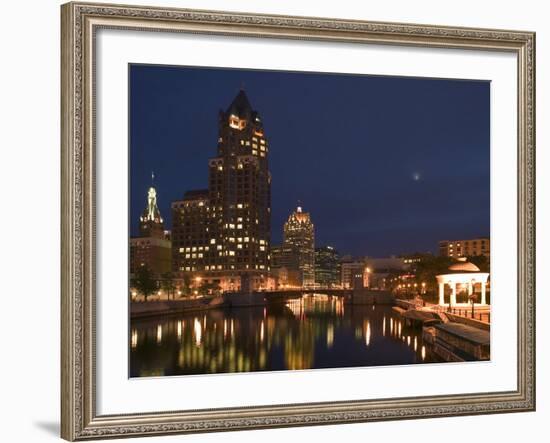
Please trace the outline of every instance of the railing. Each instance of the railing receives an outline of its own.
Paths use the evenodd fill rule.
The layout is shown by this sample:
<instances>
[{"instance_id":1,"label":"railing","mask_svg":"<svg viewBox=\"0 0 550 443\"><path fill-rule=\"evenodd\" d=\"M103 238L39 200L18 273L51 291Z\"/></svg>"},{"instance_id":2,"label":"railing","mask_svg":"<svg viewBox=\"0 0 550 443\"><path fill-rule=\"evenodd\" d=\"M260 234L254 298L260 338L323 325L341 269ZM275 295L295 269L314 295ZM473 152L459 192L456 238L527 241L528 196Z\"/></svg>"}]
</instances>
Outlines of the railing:
<instances>
[{"instance_id":1,"label":"railing","mask_svg":"<svg viewBox=\"0 0 550 443\"><path fill-rule=\"evenodd\" d=\"M474 312L470 309L464 308L448 308L445 312L449 312L449 313L467 318L471 318L475 320L478 320L483 322L490 323L491 315L490 311L478 312Z\"/></svg>"},{"instance_id":2,"label":"railing","mask_svg":"<svg viewBox=\"0 0 550 443\"><path fill-rule=\"evenodd\" d=\"M448 313L459 316L476 320L483 322L490 323L491 319L491 311L476 311L472 314L471 308L458 308L446 306L437 305L433 304L428 304L431 311L437 312Z\"/></svg>"}]
</instances>

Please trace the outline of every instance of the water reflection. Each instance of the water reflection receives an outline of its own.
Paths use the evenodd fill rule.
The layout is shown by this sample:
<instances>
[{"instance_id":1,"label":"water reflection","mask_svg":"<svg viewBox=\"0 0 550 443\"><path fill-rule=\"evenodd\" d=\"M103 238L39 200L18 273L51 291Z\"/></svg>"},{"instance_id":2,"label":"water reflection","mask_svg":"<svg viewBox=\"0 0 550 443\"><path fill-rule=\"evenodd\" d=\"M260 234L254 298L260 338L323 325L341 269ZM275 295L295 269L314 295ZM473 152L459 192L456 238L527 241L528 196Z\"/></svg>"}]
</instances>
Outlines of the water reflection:
<instances>
[{"instance_id":1,"label":"water reflection","mask_svg":"<svg viewBox=\"0 0 550 443\"><path fill-rule=\"evenodd\" d=\"M228 310L213 310L158 319L132 320L130 334L131 376L172 375L294 369L327 368L421 363L435 361L430 351L422 344L421 331L407 328L389 306L359 306L345 305L341 298L324 295L306 296L283 303L260 307L243 308Z\"/></svg>"}]
</instances>

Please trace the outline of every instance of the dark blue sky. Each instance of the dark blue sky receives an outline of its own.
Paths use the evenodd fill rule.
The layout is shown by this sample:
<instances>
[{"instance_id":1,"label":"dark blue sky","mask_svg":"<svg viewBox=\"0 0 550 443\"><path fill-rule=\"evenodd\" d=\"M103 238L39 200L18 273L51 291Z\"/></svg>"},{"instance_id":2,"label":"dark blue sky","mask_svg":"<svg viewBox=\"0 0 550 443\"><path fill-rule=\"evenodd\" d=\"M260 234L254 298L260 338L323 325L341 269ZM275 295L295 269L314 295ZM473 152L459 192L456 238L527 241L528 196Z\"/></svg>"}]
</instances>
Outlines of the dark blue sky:
<instances>
[{"instance_id":1,"label":"dark blue sky","mask_svg":"<svg viewBox=\"0 0 550 443\"><path fill-rule=\"evenodd\" d=\"M170 202L181 199L186 190L208 187L208 159L216 155L218 110L227 108L243 84L252 105L261 115L270 147L269 159L272 176L272 243L281 242L283 224L299 199L305 211L310 211L316 230L316 246L331 244L343 254L382 256L419 251L437 251L437 241L490 235L490 82L308 73L130 65L130 214L132 235L137 233L139 216L146 203L146 193L154 170L160 210L167 227L171 228Z\"/></svg>"}]
</instances>

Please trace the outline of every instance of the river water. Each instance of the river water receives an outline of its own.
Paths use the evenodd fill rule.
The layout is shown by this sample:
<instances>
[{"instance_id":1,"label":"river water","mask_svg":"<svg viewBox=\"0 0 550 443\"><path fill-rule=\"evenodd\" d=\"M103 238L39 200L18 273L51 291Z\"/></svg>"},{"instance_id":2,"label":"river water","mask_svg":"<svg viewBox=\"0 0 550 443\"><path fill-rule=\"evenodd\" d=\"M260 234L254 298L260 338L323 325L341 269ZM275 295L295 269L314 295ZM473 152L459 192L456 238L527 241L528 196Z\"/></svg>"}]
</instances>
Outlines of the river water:
<instances>
[{"instance_id":1,"label":"river water","mask_svg":"<svg viewBox=\"0 0 550 443\"><path fill-rule=\"evenodd\" d=\"M303 296L285 303L271 304L266 307L253 307L211 310L151 319L132 320L130 334L130 373L131 377L239 372L333 368L424 363L436 361L427 346L422 343L421 331L405 327L399 316L392 311L391 306L345 305L342 298L317 294Z\"/></svg>"}]
</instances>

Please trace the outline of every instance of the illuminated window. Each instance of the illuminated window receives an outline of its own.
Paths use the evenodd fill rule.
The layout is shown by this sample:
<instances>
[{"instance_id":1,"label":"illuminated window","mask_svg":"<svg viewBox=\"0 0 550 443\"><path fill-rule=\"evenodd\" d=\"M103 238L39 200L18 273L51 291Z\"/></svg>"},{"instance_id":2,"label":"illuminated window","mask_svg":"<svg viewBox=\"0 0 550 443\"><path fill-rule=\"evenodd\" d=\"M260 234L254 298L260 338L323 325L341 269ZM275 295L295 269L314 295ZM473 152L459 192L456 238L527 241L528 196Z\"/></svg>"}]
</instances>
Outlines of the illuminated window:
<instances>
[{"instance_id":1,"label":"illuminated window","mask_svg":"<svg viewBox=\"0 0 550 443\"><path fill-rule=\"evenodd\" d=\"M243 204L242 203L238 203L240 204L237 204L237 208L242 209L243 208Z\"/></svg>"},{"instance_id":2,"label":"illuminated window","mask_svg":"<svg viewBox=\"0 0 550 443\"><path fill-rule=\"evenodd\" d=\"M216 239L215 238L211 238L210 240L210 244L215 244L216 243Z\"/></svg>"},{"instance_id":3,"label":"illuminated window","mask_svg":"<svg viewBox=\"0 0 550 443\"><path fill-rule=\"evenodd\" d=\"M235 254L235 251L231 250L230 252L229 250L229 255L232 256L236 255Z\"/></svg>"}]
</instances>

